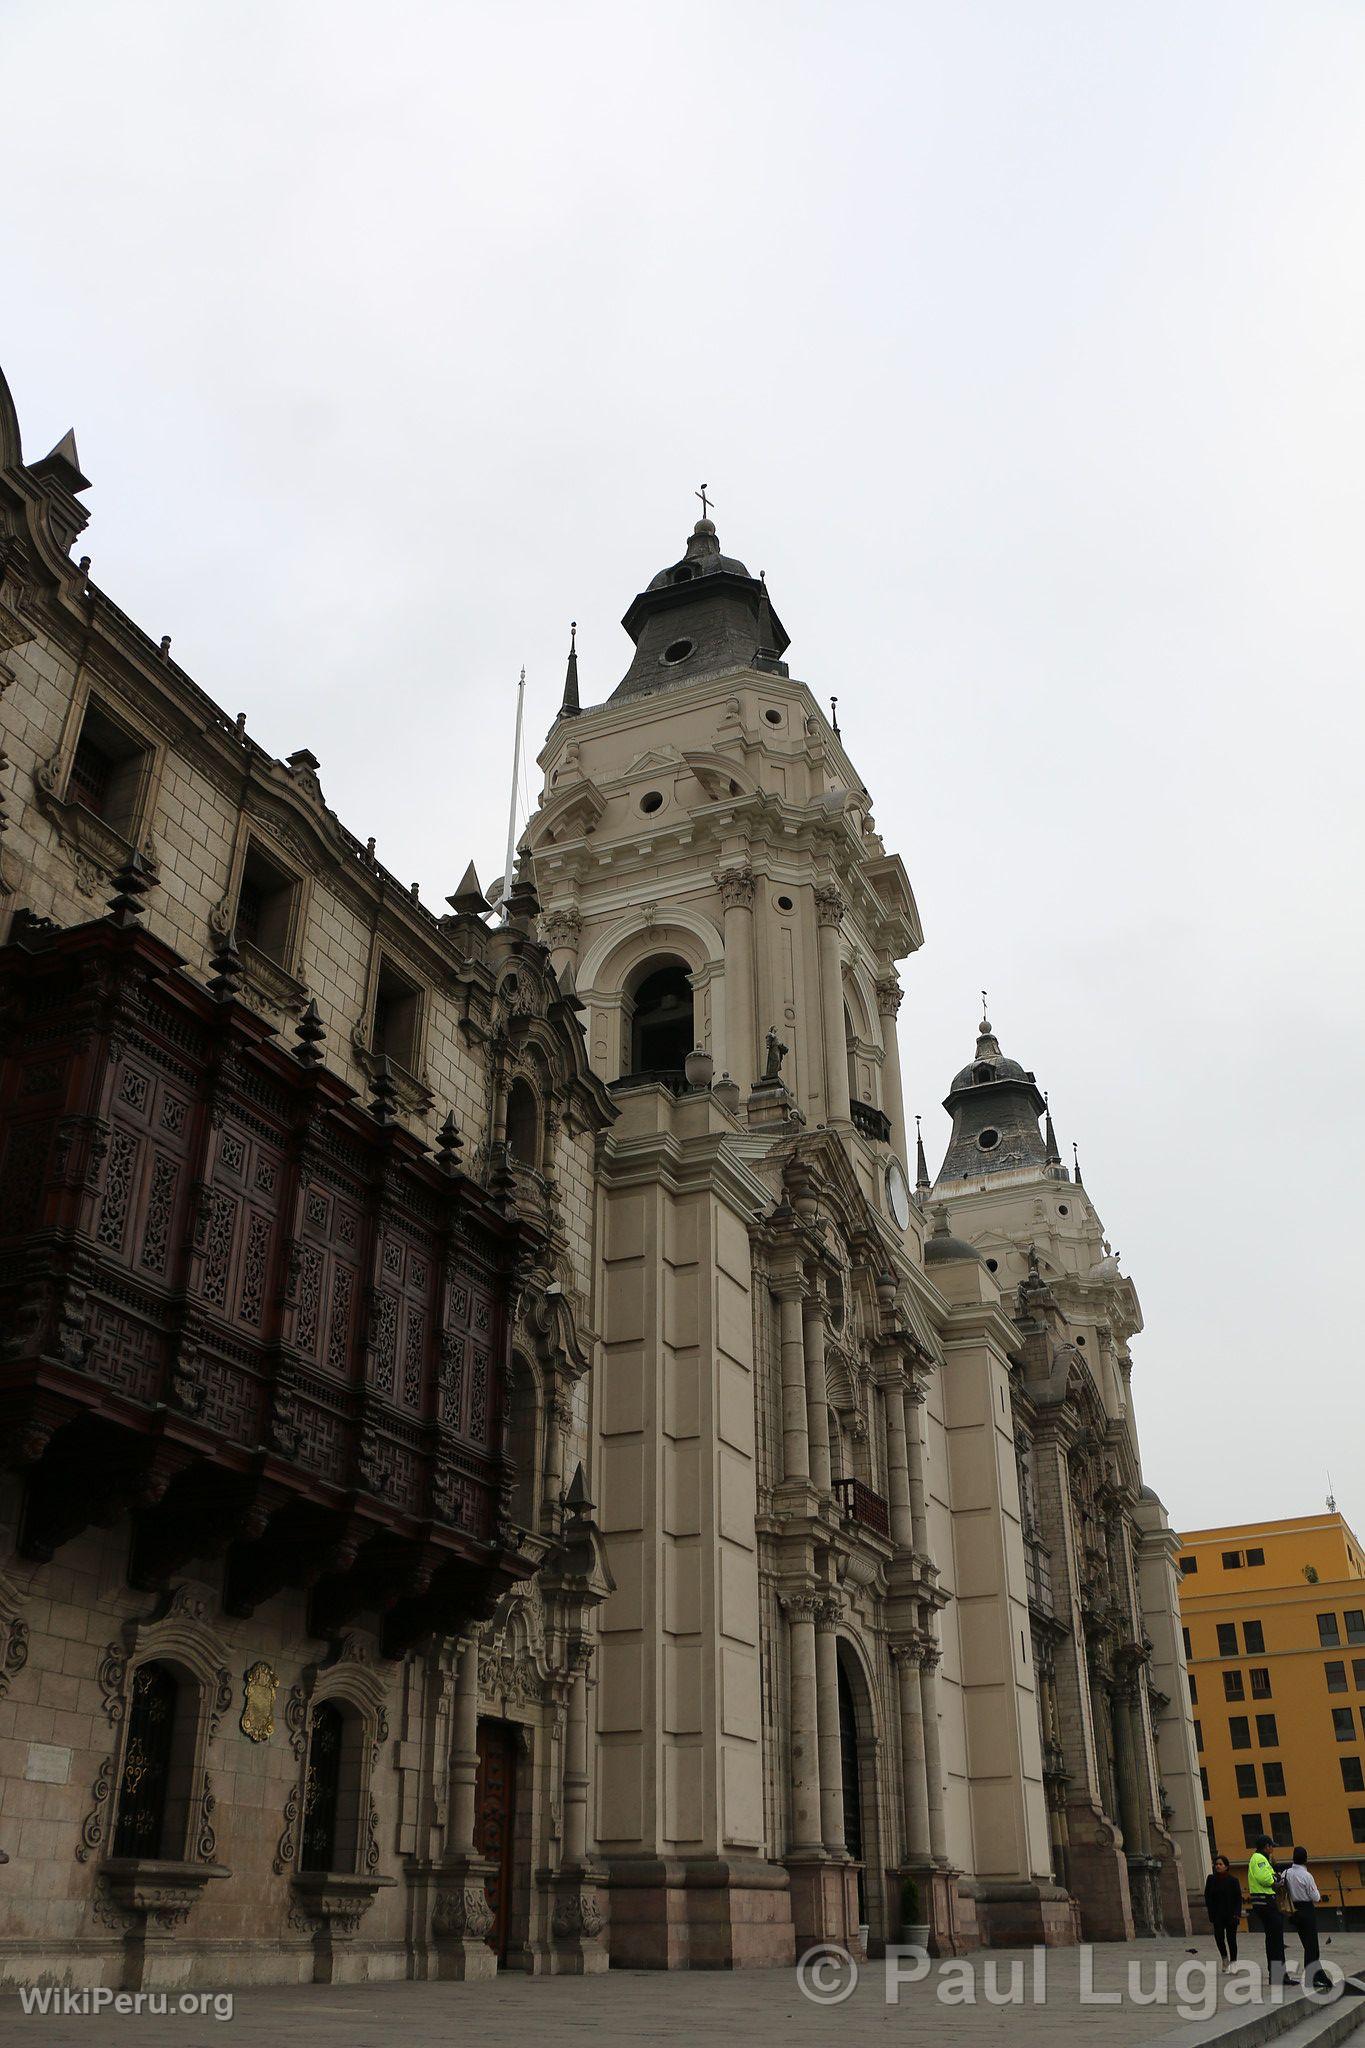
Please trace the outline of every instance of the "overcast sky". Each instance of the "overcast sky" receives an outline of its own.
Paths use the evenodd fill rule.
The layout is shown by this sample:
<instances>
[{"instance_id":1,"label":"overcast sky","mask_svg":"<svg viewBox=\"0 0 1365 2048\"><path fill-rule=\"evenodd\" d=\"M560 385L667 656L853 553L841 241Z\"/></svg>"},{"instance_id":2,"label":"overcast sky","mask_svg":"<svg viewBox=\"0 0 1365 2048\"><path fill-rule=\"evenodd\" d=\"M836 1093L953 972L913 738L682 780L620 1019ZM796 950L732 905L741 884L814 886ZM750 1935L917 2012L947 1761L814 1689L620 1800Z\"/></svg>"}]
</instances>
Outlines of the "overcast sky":
<instances>
[{"instance_id":1,"label":"overcast sky","mask_svg":"<svg viewBox=\"0 0 1365 2048\"><path fill-rule=\"evenodd\" d=\"M486 879L500 868L517 669L528 668L528 732L537 743L557 706L569 618L577 618L585 703L601 701L626 668L625 605L680 550L706 479L724 547L767 575L799 675L838 712L889 847L905 856L926 929L901 1018L907 1106L923 1110L933 1165L947 1140L941 1097L971 1049L983 984L1004 1050L1035 1069L1145 1306L1135 1379L1147 1471L1180 1527L1318 1510L1331 1466L1342 1507L1365 1534L1365 1382L1358 1322L1362 1149L1361 566L1365 548L1365 13L1355 0L730 4L140 6L0 0L6 136L0 348L32 461L73 424L90 490L92 571L102 587L279 756L308 745L342 819L438 909L472 853Z\"/></svg>"}]
</instances>

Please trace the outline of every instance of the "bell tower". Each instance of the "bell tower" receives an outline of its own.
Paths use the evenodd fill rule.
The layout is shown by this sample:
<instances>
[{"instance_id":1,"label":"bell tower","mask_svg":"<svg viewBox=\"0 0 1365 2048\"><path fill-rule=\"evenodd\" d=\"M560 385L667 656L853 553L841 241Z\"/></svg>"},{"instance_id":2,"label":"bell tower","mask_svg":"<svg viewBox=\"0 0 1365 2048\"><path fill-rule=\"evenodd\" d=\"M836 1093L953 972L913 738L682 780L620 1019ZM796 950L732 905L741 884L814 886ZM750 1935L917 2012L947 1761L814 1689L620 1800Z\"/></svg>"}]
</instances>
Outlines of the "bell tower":
<instances>
[{"instance_id":1,"label":"bell tower","mask_svg":"<svg viewBox=\"0 0 1365 2048\"><path fill-rule=\"evenodd\" d=\"M555 969L580 1002L591 1062L619 1108L595 1181L601 1352L592 1378L596 1496L616 1590L602 1609L594 1816L597 1851L612 1873L612 1960L641 1966L784 1961L818 1934L857 1931L851 1865L833 1809L839 1741L834 1632L822 1638L817 1715L813 1615L836 1614L834 1552L813 1540L810 1515L836 1518L821 1332L840 1280L831 1260L827 1303L817 1169L792 1165L793 1149L817 1143L849 1209L868 1216L880 1266L917 1263L925 1219L910 1198L898 1047L896 963L922 942L906 870L879 840L867 791L811 691L787 667L788 638L762 577L725 552L706 516L624 613L630 661L605 702L583 706L575 635L561 711L541 753L542 797L525 839ZM791 1384L772 1412L778 1315L762 1248L770 1215L787 1234L784 1324ZM793 1545L782 1562L764 1556L759 1504L783 1477L764 1439L786 1443ZM790 1749L777 1749L764 1686L789 1684L781 1643L794 1635Z\"/></svg>"}]
</instances>

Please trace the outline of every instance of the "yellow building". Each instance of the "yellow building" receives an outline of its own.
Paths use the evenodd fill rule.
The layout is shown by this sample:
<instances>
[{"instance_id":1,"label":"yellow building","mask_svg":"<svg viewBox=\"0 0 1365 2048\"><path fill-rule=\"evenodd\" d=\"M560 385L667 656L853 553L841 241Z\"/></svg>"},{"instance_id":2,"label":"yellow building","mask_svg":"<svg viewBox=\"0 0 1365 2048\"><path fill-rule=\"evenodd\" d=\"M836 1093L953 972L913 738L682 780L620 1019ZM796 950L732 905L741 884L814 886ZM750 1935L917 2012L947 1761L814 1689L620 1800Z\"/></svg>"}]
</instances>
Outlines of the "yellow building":
<instances>
[{"instance_id":1,"label":"yellow building","mask_svg":"<svg viewBox=\"0 0 1365 2048\"><path fill-rule=\"evenodd\" d=\"M1241 1867L1263 1831L1284 1849L1304 1844L1326 1902L1365 1919L1365 1548L1339 1512L1192 1532L1180 1538L1181 1614L1210 1849Z\"/></svg>"}]
</instances>

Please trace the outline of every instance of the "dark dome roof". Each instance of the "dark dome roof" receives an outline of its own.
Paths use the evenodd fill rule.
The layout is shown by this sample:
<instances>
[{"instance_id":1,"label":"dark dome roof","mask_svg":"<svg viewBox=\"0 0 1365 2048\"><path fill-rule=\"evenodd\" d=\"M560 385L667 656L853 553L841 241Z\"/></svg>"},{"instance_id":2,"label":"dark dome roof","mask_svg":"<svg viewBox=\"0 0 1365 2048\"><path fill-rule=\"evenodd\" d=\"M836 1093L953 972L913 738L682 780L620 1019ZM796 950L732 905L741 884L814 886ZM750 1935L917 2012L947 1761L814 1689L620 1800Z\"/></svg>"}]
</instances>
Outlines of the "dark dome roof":
<instances>
[{"instance_id":1,"label":"dark dome roof","mask_svg":"<svg viewBox=\"0 0 1365 2048\"><path fill-rule=\"evenodd\" d=\"M683 559L657 573L646 588L653 591L704 576L727 573L749 580L749 572L746 566L736 558L725 556L720 551L714 523L709 518L696 522Z\"/></svg>"},{"instance_id":2,"label":"dark dome roof","mask_svg":"<svg viewBox=\"0 0 1365 2048\"><path fill-rule=\"evenodd\" d=\"M940 1211L935 1231L925 1242L923 1256L926 1265L963 1260L982 1262L978 1249L951 1233L946 1209Z\"/></svg>"},{"instance_id":3,"label":"dark dome roof","mask_svg":"<svg viewBox=\"0 0 1365 2048\"><path fill-rule=\"evenodd\" d=\"M953 1077L950 1093L980 1085L986 1085L986 1080L978 1080L976 1069L979 1065L989 1066L992 1070L988 1078L990 1082L1016 1080L1027 1083L1034 1078L1016 1061L1003 1056L988 1019L982 1017L974 1059Z\"/></svg>"}]
</instances>

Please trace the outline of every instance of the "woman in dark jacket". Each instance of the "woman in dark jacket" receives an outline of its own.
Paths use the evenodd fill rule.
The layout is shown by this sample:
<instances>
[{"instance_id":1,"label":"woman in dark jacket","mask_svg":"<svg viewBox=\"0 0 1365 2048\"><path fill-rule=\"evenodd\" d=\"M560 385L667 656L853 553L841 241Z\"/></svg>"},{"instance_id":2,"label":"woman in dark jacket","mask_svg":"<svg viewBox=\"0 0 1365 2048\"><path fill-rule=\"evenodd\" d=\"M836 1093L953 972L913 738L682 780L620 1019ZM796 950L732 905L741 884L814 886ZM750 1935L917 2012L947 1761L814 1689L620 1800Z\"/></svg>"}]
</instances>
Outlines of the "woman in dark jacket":
<instances>
[{"instance_id":1,"label":"woman in dark jacket","mask_svg":"<svg viewBox=\"0 0 1365 2048\"><path fill-rule=\"evenodd\" d=\"M1235 1963L1237 1959L1237 1931L1243 1908L1243 1902L1240 1884L1225 1856L1219 1855L1214 1858L1212 1872L1205 1883L1204 1900L1220 1956L1225 1964Z\"/></svg>"}]
</instances>

